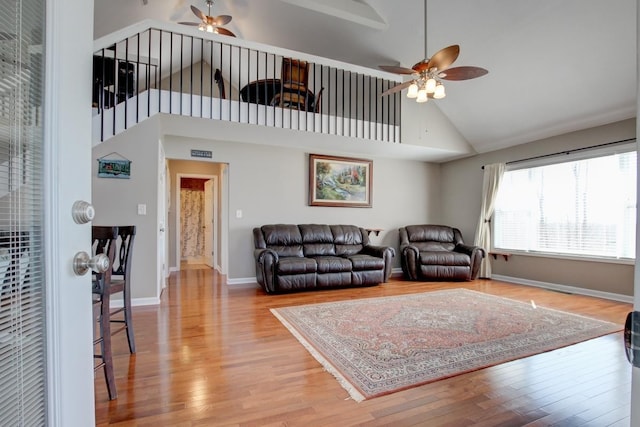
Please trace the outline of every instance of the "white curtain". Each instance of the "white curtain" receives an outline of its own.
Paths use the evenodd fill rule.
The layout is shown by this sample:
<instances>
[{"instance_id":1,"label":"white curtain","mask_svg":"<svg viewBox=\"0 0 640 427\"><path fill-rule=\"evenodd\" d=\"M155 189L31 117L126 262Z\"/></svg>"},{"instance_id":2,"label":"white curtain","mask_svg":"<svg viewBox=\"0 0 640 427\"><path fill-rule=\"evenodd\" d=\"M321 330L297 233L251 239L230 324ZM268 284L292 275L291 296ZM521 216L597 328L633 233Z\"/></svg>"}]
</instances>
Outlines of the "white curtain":
<instances>
[{"instance_id":1,"label":"white curtain","mask_svg":"<svg viewBox=\"0 0 640 427\"><path fill-rule=\"evenodd\" d=\"M204 253L204 240L203 227L204 223L203 212L204 191L188 189L181 189L181 254L182 258L202 257Z\"/></svg>"},{"instance_id":2,"label":"white curtain","mask_svg":"<svg viewBox=\"0 0 640 427\"><path fill-rule=\"evenodd\" d=\"M496 163L498 164L485 165L484 170L482 200L481 210L475 236L475 245L484 248L486 255L481 264L479 275L482 278L491 278L491 265L488 253L491 247L490 221L494 211L495 200L498 192L499 186L505 170L505 163Z\"/></svg>"}]
</instances>

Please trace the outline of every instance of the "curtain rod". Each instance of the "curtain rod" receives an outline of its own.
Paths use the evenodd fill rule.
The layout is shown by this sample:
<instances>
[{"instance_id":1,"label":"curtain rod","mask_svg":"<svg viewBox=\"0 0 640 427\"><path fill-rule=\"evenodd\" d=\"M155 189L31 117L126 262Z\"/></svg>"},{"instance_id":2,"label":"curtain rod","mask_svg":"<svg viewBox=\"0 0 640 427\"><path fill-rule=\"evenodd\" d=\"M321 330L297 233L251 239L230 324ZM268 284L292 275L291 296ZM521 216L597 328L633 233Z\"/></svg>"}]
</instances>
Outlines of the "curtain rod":
<instances>
[{"instance_id":1,"label":"curtain rod","mask_svg":"<svg viewBox=\"0 0 640 427\"><path fill-rule=\"evenodd\" d=\"M505 164L513 164L527 161L556 156L563 155L567 155L572 153L577 152L599 148L613 145L622 144L636 140L636 138L629 138L627 139L606 143L585 147L548 154L530 157L528 158L505 162ZM484 170L484 165L480 168Z\"/></svg>"}]
</instances>

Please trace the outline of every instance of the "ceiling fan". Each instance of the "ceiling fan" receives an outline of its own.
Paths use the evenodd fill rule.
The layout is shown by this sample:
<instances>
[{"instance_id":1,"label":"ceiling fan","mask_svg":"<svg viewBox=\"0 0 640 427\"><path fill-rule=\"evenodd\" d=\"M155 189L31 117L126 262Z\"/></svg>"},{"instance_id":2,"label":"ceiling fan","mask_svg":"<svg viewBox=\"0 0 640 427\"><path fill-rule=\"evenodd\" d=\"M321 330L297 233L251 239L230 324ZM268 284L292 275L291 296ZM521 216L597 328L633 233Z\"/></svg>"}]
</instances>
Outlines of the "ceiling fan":
<instances>
[{"instance_id":1,"label":"ceiling fan","mask_svg":"<svg viewBox=\"0 0 640 427\"><path fill-rule=\"evenodd\" d=\"M442 80L459 81L480 77L489 73L486 69L473 66L464 66L449 68L456 60L460 52L460 45L449 46L438 51L430 59L427 55L427 0L424 3L425 25L425 59L417 63L410 68L398 66L381 65L380 68L391 73L414 76L412 80L397 85L382 93L382 97L408 88L407 97L415 98L417 102L427 102L429 98L440 99L446 96Z\"/></svg>"},{"instance_id":2,"label":"ceiling fan","mask_svg":"<svg viewBox=\"0 0 640 427\"><path fill-rule=\"evenodd\" d=\"M199 30L219 34L235 37L234 33L220 26L222 26L230 22L232 18L230 15L211 16L211 8L214 2L213 0L205 0L208 7L208 14L206 15L196 7L192 5L190 6L192 11L197 17L201 19L201 22L197 23L191 22L179 22L179 24L193 26L197 26Z\"/></svg>"}]
</instances>

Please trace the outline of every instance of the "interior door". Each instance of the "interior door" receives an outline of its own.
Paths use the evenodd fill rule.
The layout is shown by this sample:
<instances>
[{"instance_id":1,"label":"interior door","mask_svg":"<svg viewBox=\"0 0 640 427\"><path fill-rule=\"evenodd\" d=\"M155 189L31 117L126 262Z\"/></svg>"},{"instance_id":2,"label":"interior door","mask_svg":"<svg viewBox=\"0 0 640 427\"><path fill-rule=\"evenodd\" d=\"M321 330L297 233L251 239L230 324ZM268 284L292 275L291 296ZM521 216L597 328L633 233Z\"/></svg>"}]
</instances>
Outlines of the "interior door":
<instances>
[{"instance_id":1,"label":"interior door","mask_svg":"<svg viewBox=\"0 0 640 427\"><path fill-rule=\"evenodd\" d=\"M204 228L204 257L206 265L212 268L214 267L214 212L213 207L214 199L213 195L214 191L214 184L212 179L205 181L204 190Z\"/></svg>"},{"instance_id":2,"label":"interior door","mask_svg":"<svg viewBox=\"0 0 640 427\"><path fill-rule=\"evenodd\" d=\"M44 145L43 169L44 205L45 279L47 283L47 308L46 319L47 345L47 426L87 426L95 424L93 355L92 340L93 332L90 273L79 277L72 270L74 254L83 251L91 254L91 223L79 224L72 219L72 206L77 200L91 201L91 171L93 163L91 149L91 88L93 37L93 2L84 0L10 0L22 3L24 16L31 16L34 8L23 3L39 2L46 5L46 23L36 29L45 32L44 64L45 100L43 111Z\"/></svg>"}]
</instances>

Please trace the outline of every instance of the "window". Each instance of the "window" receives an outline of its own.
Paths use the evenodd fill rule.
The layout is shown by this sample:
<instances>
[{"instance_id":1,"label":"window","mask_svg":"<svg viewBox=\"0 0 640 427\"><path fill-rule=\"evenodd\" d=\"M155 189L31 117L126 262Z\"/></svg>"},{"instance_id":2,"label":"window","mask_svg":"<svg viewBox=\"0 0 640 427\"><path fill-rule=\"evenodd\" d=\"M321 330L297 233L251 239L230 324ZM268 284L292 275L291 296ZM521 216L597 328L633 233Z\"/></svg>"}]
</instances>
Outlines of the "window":
<instances>
[{"instance_id":1,"label":"window","mask_svg":"<svg viewBox=\"0 0 640 427\"><path fill-rule=\"evenodd\" d=\"M636 158L635 143L624 152L608 153L595 157L506 171L498 193L493 221L494 248L503 250L591 257L635 259L636 193Z\"/></svg>"}]
</instances>

